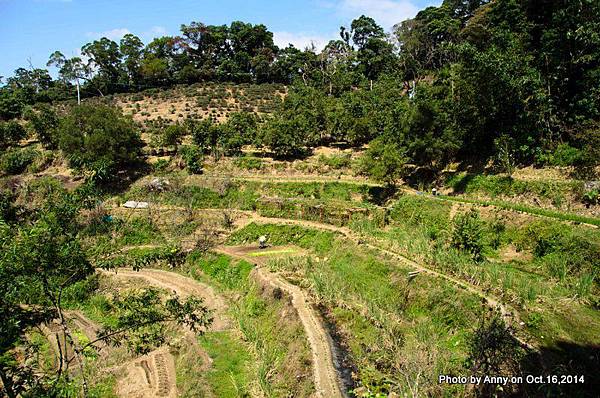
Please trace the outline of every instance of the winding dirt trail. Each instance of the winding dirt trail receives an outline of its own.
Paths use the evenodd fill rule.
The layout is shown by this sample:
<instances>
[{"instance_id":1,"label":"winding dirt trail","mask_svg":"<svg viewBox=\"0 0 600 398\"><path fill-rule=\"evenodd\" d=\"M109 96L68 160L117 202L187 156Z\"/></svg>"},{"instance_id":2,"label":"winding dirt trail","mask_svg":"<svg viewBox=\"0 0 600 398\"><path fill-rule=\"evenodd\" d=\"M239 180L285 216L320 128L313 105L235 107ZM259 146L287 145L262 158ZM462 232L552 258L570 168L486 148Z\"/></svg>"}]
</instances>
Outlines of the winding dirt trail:
<instances>
[{"instance_id":1,"label":"winding dirt trail","mask_svg":"<svg viewBox=\"0 0 600 398\"><path fill-rule=\"evenodd\" d=\"M173 291L183 298L193 295L199 296L203 299L206 306L213 311L214 317L210 330L218 331L225 330L230 328L230 319L226 316L227 305L224 299L219 295L215 291L211 286L176 273L161 270L151 269L144 269L137 271L126 268L118 268L115 272L100 270L101 273L115 278L136 279L141 279L149 284L166 290Z\"/></svg>"},{"instance_id":2,"label":"winding dirt trail","mask_svg":"<svg viewBox=\"0 0 600 398\"><path fill-rule=\"evenodd\" d=\"M332 225L314 221L261 216L256 211L240 210L231 210L232 213L242 216L235 221L235 228L241 228L253 222L263 224L294 225L339 233L348 239L358 244L362 244L389 257L393 258L413 268L417 271L433 276L438 277L481 298L491 309L498 310L507 324L512 325L518 330L520 321L517 311L511 308L496 297L490 295L473 285L467 282L457 278L435 270L408 258L401 254L382 247L374 240L357 234L349 228ZM537 350L536 347L522 337L515 336L521 345L532 350ZM161 206L154 206L155 210L168 210L179 209L175 206ZM223 211L223 209L203 209L203 211Z\"/></svg>"},{"instance_id":3,"label":"winding dirt trail","mask_svg":"<svg viewBox=\"0 0 600 398\"><path fill-rule=\"evenodd\" d=\"M292 305L296 310L304 328L311 349L313 361L313 373L315 386L318 396L325 398L334 397L344 397L345 395L340 387L342 384L335 366L336 362L332 340L312 304L309 295L299 287L290 283L280 275L271 272L261 265L257 258L243 255L227 246L220 246L212 249L216 252L221 253L244 260L256 265L256 272L258 277L272 286L280 289L292 297Z\"/></svg>"}]
</instances>

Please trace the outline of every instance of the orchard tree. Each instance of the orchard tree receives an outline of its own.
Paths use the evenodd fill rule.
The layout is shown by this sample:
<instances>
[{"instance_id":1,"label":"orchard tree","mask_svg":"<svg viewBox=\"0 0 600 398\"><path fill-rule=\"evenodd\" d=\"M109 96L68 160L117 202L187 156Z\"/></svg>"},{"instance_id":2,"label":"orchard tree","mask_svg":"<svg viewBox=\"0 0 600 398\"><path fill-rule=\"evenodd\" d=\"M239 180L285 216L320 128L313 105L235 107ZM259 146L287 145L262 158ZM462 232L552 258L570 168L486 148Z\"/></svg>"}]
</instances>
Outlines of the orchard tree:
<instances>
[{"instance_id":1,"label":"orchard tree","mask_svg":"<svg viewBox=\"0 0 600 398\"><path fill-rule=\"evenodd\" d=\"M100 169L109 177L115 172L126 168L138 162L142 144L139 134L135 129L131 119L123 116L119 110L111 107L99 105L82 105L72 109L65 117L60 120L59 131L59 147L68 158L72 166L91 170Z\"/></svg>"},{"instance_id":2,"label":"orchard tree","mask_svg":"<svg viewBox=\"0 0 600 398\"><path fill-rule=\"evenodd\" d=\"M452 221L453 225L451 242L454 247L471 255L474 261L479 261L483 260L484 240L484 225L477 210L471 208L471 211L456 215Z\"/></svg>"},{"instance_id":3,"label":"orchard tree","mask_svg":"<svg viewBox=\"0 0 600 398\"><path fill-rule=\"evenodd\" d=\"M47 149L56 149L58 145L58 130L59 120L58 116L54 110L50 105L42 103L28 109L25 113L25 117L29 122L39 142Z\"/></svg>"},{"instance_id":4,"label":"orchard tree","mask_svg":"<svg viewBox=\"0 0 600 398\"><path fill-rule=\"evenodd\" d=\"M306 119L298 118L290 119L282 117L276 117L271 119L263 126L262 133L262 144L270 149L276 157L285 158L299 157L305 154L308 148L306 146L306 140L302 133L307 130Z\"/></svg>"},{"instance_id":5,"label":"orchard tree","mask_svg":"<svg viewBox=\"0 0 600 398\"><path fill-rule=\"evenodd\" d=\"M219 129L213 121L209 118L200 120L187 119L184 124L189 134L191 134L194 142L200 149L204 153L212 152L215 157L217 156L217 149Z\"/></svg>"},{"instance_id":6,"label":"orchard tree","mask_svg":"<svg viewBox=\"0 0 600 398\"><path fill-rule=\"evenodd\" d=\"M6 122L0 121L0 150L3 150L9 147L18 145L19 141L26 137L26 132L22 125L18 122L14 120L11 120Z\"/></svg>"},{"instance_id":7,"label":"orchard tree","mask_svg":"<svg viewBox=\"0 0 600 398\"><path fill-rule=\"evenodd\" d=\"M14 118L18 118L21 114L22 110L24 106L24 101L18 93L11 89L7 87L0 87L0 120L9 120Z\"/></svg>"},{"instance_id":8,"label":"orchard tree","mask_svg":"<svg viewBox=\"0 0 600 398\"><path fill-rule=\"evenodd\" d=\"M394 140L385 136L381 136L370 142L369 147L363 156L360 163L360 171L364 174L369 176L380 182L384 183L389 186L394 187L398 181L405 177L407 170L406 166L408 161L406 154L406 150L398 145Z\"/></svg>"}]
</instances>

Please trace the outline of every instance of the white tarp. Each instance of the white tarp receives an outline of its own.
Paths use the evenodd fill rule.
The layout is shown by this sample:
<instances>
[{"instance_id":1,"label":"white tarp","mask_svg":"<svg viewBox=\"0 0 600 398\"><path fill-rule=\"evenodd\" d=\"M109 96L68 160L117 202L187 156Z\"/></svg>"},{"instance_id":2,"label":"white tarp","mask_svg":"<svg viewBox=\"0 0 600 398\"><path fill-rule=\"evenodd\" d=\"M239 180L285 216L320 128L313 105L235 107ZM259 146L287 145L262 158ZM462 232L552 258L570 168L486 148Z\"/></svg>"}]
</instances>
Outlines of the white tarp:
<instances>
[{"instance_id":1,"label":"white tarp","mask_svg":"<svg viewBox=\"0 0 600 398\"><path fill-rule=\"evenodd\" d=\"M132 200L125 202L123 205L123 207L127 208L138 209L147 209L149 205L148 202L143 202L133 201Z\"/></svg>"}]
</instances>

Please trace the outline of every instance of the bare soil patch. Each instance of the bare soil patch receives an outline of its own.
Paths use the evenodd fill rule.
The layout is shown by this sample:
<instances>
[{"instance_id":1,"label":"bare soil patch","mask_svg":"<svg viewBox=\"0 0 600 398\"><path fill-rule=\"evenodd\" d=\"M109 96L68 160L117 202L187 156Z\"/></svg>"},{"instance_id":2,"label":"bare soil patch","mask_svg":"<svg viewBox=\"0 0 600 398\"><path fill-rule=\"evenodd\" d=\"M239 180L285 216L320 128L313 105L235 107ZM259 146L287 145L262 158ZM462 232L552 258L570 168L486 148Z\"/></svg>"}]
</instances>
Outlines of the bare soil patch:
<instances>
[{"instance_id":1,"label":"bare soil patch","mask_svg":"<svg viewBox=\"0 0 600 398\"><path fill-rule=\"evenodd\" d=\"M117 382L117 393L120 397L137 398L164 397L177 397L175 366L173 355L169 352L167 347L162 347L134 360L127 364L125 368L126 375Z\"/></svg>"}]
</instances>

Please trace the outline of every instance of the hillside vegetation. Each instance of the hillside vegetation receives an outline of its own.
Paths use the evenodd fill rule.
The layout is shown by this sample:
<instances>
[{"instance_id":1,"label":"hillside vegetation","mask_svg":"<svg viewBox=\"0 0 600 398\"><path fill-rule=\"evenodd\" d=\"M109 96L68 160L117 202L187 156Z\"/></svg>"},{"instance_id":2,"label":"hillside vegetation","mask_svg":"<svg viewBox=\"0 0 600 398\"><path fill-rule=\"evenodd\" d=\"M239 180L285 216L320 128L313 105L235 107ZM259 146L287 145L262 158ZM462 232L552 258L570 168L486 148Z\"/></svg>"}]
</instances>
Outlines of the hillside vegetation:
<instances>
[{"instance_id":1,"label":"hillside vegetation","mask_svg":"<svg viewBox=\"0 0 600 398\"><path fill-rule=\"evenodd\" d=\"M0 392L9 397L215 396L222 397L354 397L439 396L490 397L540 396L593 397L599 392L600 346L600 95L600 6L594 1L444 0L439 7L428 7L387 33L371 18L361 15L322 50L276 47L267 27L237 22L217 27L196 22L181 26L181 35L157 38L145 45L131 33L117 43L105 37L82 47L82 58L53 53L48 64L59 69L56 81L43 69L18 69L0 90ZM442 376L536 376L535 382L440 383Z\"/></svg>"}]
</instances>

